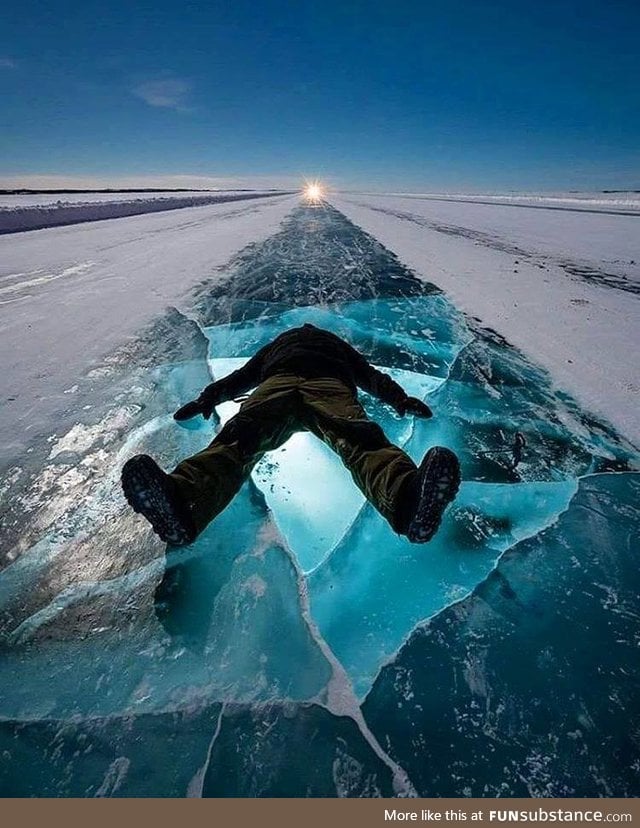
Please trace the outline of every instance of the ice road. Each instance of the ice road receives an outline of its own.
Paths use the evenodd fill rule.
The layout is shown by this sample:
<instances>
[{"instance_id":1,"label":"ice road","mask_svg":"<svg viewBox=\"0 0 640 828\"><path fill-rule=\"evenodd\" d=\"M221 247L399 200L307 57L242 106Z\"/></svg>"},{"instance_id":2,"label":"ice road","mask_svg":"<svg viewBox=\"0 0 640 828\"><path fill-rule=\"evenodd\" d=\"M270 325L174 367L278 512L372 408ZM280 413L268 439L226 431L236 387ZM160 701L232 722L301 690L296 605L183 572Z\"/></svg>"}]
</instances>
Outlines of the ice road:
<instances>
[{"instance_id":1,"label":"ice road","mask_svg":"<svg viewBox=\"0 0 640 828\"><path fill-rule=\"evenodd\" d=\"M10 390L3 408L2 542L0 548L0 794L47 796L557 796L638 795L640 749L627 724L638 714L638 449L608 419L576 402L548 371L497 331L461 308L435 279L420 278L393 252L347 217L372 210L346 198L310 207L289 196L260 203L209 206L0 239L11 260L2 333ZM278 333L305 320L337 332L436 411L429 422L401 418L373 399L363 399L372 416L417 460L434 442L452 447L462 459L462 489L432 544L417 547L396 536L363 500L335 456L308 434L300 434L262 460L234 502L188 550L168 550L126 506L118 485L120 466L134 453L150 452L166 467L206 444L235 404L220 406L218 423L175 424L170 413L212 379L232 370ZM517 431L526 435L526 453L514 472L507 453Z\"/></svg>"}]
</instances>

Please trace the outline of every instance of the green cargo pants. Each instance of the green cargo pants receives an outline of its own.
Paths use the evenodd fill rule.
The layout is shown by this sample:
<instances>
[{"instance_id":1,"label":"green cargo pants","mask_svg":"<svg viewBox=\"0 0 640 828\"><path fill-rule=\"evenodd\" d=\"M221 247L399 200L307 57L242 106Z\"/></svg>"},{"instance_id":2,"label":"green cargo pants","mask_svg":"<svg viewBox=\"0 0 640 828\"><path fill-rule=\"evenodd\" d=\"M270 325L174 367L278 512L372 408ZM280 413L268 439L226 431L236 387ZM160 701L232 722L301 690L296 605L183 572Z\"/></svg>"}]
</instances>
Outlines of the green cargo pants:
<instances>
[{"instance_id":1,"label":"green cargo pants","mask_svg":"<svg viewBox=\"0 0 640 828\"><path fill-rule=\"evenodd\" d=\"M404 487L415 479L416 465L402 450L389 442L380 426L369 420L355 394L346 384L335 378L306 379L291 375L276 375L263 382L242 405L235 417L228 421L207 448L181 462L171 474L179 493L188 503L198 532L202 531L231 501L264 453L279 447L295 432L308 431L327 443L340 457L363 494L387 520L395 531L403 532L402 504Z\"/></svg>"}]
</instances>

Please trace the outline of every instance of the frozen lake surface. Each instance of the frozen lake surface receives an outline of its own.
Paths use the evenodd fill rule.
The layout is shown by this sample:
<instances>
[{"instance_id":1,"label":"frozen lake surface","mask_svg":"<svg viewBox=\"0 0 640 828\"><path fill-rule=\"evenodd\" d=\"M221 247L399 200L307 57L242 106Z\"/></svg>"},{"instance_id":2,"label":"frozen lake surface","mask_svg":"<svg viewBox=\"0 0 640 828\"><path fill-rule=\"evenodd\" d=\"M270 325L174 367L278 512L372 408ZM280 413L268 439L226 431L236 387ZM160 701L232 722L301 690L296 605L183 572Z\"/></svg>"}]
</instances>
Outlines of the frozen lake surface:
<instances>
[{"instance_id":1,"label":"frozen lake surface","mask_svg":"<svg viewBox=\"0 0 640 828\"><path fill-rule=\"evenodd\" d=\"M223 206L194 209L194 227L172 229L164 215L106 222L93 281L80 273L16 289L3 336L16 347L23 336L11 314L26 323L34 309L43 315L39 344L49 343L44 382L31 381L29 418L2 416L6 442L0 584L0 792L13 795L332 796L560 796L637 795L640 753L626 726L638 710L638 450L621 430L568 395L553 376L499 330L455 303L437 279L420 278L387 247L356 225L390 213L390 204L347 198L342 212L328 204L302 207L286 196L256 207L263 236L247 238L257 214L229 216L228 265L206 266L206 237L224 224ZM431 421L400 418L379 402L362 396L365 406L391 437L417 460L435 443L452 447L462 460L463 486L433 543L417 547L396 536L360 495L331 451L305 433L262 460L237 498L189 549L169 551L125 505L118 485L120 466L136 452L151 452L167 468L208 443L221 421L175 424L170 413L210 381L231 371L282 330L310 321L341 335L435 410ZM53 335L66 321L45 316L59 296L88 295L76 305L76 316L112 296L106 270L116 279L133 257L147 291L153 282L143 266L145 251L159 289L178 306L162 312L132 275L120 288L121 315L98 305L94 323L108 344L86 356L87 322L62 346ZM22 235L12 250L27 261L38 245L66 240L85 256L98 236L70 228ZM518 431L526 436L526 452L514 472L509 450ZM176 285L166 279L188 260L198 265ZM629 304L638 302L634 292L589 284L589 290L622 293ZM17 394L24 365L16 356L13 374ZM234 412L231 402L218 408L222 421ZM61 346L72 367L55 365ZM114 252L105 253L109 225ZM38 407L42 384L49 392Z\"/></svg>"}]
</instances>

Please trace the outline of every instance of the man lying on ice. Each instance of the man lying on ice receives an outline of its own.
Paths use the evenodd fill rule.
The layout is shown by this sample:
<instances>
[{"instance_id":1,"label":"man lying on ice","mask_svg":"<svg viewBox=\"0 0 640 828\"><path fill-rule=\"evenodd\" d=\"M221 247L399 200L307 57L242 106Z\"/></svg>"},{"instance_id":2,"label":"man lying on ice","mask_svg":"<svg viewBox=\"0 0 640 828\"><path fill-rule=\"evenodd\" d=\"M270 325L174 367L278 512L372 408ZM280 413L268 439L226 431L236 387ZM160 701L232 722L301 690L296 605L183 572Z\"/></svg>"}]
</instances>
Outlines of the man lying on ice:
<instances>
[{"instance_id":1,"label":"man lying on ice","mask_svg":"<svg viewBox=\"0 0 640 828\"><path fill-rule=\"evenodd\" d=\"M362 492L397 533L416 543L425 543L435 535L446 507L455 497L461 480L457 457L445 447L433 447L427 453L418 468L403 450L389 442L380 426L370 420L357 398L358 387L387 403L401 415L432 416L429 407L417 398L408 396L396 382L370 365L360 353L334 334L307 324L286 332L258 351L243 368L208 386L195 401L189 402L175 413L174 418L181 421L200 414L209 419L216 405L236 397L252 388L256 389L204 450L182 461L170 474L165 473L148 454L132 457L122 469L122 486L129 504L150 522L154 531L166 542L174 546L190 544L231 501L264 453L279 447L295 432L309 431L329 445L338 454Z\"/></svg>"}]
</instances>

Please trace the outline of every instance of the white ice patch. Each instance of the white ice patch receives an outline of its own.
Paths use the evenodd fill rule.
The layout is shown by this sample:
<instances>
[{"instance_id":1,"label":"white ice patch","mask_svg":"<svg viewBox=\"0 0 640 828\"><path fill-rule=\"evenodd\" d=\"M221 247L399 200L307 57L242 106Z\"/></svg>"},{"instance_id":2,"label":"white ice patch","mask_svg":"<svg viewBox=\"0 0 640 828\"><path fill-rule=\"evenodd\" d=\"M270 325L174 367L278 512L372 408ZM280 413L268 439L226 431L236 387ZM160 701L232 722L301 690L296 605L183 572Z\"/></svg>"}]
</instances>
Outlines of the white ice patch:
<instances>
[{"instance_id":1,"label":"white ice patch","mask_svg":"<svg viewBox=\"0 0 640 828\"><path fill-rule=\"evenodd\" d=\"M99 441L103 444L107 444L113 441L118 433L127 428L140 409L138 405L130 405L109 412L107 416L97 424L91 426L78 423L71 428L65 435L57 439L49 455L50 460L65 452L69 452L78 454L89 451L94 444Z\"/></svg>"}]
</instances>

